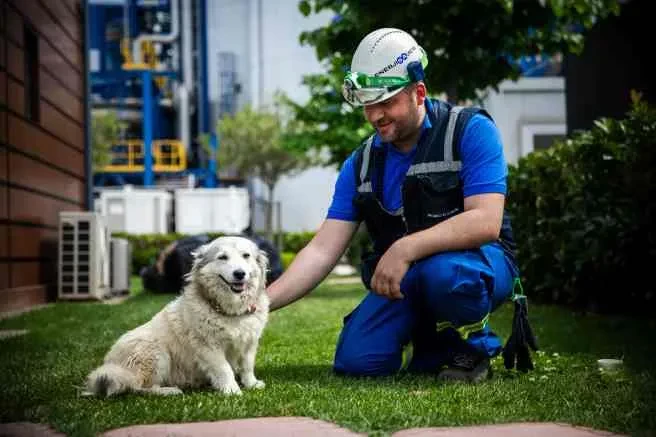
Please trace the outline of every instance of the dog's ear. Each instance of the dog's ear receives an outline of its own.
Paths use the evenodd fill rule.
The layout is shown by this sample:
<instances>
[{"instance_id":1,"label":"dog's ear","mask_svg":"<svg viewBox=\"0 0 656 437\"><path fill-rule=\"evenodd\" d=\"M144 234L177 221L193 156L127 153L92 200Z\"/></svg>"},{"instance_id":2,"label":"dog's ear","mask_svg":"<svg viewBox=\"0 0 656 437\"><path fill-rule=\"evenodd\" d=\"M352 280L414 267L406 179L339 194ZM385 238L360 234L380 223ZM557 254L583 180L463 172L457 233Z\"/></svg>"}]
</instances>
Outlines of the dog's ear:
<instances>
[{"instance_id":1,"label":"dog's ear","mask_svg":"<svg viewBox=\"0 0 656 437\"><path fill-rule=\"evenodd\" d=\"M268 254L265 250L258 249L257 255L256 258L257 263L261 270L263 280L266 282L267 275L269 267L269 259Z\"/></svg>"},{"instance_id":2,"label":"dog's ear","mask_svg":"<svg viewBox=\"0 0 656 437\"><path fill-rule=\"evenodd\" d=\"M192 251L191 254L193 258L193 264L190 273L191 274L195 272L208 262L206 256L210 248L211 244L207 243L198 247L198 248Z\"/></svg>"}]
</instances>

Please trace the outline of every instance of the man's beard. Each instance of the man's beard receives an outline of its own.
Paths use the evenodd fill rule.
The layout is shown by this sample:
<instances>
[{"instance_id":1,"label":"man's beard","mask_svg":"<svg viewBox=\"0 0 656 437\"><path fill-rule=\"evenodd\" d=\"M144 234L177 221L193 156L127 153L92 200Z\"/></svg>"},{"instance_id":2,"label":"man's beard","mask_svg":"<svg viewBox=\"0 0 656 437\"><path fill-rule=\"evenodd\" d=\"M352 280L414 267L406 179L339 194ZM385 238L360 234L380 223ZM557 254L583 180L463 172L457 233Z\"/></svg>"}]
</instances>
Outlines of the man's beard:
<instances>
[{"instance_id":1,"label":"man's beard","mask_svg":"<svg viewBox=\"0 0 656 437\"><path fill-rule=\"evenodd\" d=\"M377 130L382 142L395 144L410 141L416 132L418 122L417 117L407 117L409 118L400 122L397 120L392 120L393 130L385 135L382 134L379 127Z\"/></svg>"}]
</instances>

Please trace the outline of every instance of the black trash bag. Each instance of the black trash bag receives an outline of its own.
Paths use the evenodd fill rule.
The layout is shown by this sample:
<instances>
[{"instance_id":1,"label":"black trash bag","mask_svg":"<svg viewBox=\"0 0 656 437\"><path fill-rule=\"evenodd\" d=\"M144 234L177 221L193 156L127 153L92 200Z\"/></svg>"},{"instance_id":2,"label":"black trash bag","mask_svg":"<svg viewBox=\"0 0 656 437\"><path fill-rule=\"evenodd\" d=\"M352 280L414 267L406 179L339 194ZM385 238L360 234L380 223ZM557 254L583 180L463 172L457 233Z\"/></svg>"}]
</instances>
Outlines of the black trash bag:
<instances>
[{"instance_id":1,"label":"black trash bag","mask_svg":"<svg viewBox=\"0 0 656 437\"><path fill-rule=\"evenodd\" d=\"M144 288L150 291L158 293L180 293L185 285L185 276L192 268L194 259L192 253L201 246L211 241L209 235L195 235L181 238L164 249L158 256L159 263L143 268L140 274ZM267 253L269 260L269 269L267 273L267 286L281 275L283 270L280 254L272 243L264 238L254 235L238 235L250 239L256 243L260 249Z\"/></svg>"}]
</instances>

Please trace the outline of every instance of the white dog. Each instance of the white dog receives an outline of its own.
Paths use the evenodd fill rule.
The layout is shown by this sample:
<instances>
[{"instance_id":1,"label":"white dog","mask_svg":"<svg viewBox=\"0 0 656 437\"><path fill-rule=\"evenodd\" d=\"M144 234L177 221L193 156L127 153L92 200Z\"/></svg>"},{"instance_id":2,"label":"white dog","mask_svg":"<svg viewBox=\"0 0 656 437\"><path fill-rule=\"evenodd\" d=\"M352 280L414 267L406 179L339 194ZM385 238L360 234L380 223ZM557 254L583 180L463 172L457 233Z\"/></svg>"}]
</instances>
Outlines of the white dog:
<instances>
[{"instance_id":1,"label":"white dog","mask_svg":"<svg viewBox=\"0 0 656 437\"><path fill-rule=\"evenodd\" d=\"M87 395L109 396L125 392L151 393L165 395L182 393L181 388L193 388L208 385L225 394L242 394L236 379L237 375L244 388L262 388L266 385L255 377L254 366L259 340L268 319L269 300L264 290L268 263L266 252L260 250L254 242L242 237L220 237L198 249L194 254L194 264L187 278L187 284L182 295L172 301L148 322L122 335L105 357L104 363L87 377Z\"/></svg>"}]
</instances>

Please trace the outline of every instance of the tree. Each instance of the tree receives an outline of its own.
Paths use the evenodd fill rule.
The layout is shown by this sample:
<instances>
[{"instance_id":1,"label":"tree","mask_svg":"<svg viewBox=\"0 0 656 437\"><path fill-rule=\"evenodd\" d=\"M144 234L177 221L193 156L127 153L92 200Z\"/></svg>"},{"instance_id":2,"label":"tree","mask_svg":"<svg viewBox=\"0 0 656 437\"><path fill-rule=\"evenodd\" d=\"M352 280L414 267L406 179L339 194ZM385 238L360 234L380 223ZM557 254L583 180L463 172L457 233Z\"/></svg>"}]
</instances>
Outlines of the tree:
<instances>
[{"instance_id":1,"label":"tree","mask_svg":"<svg viewBox=\"0 0 656 437\"><path fill-rule=\"evenodd\" d=\"M300 42L315 47L317 57L326 68L327 74L304 76L303 84L309 87L311 98L305 105L286 100L305 127L292 143L299 151L327 146L333 154L326 164L340 164L359 142L371 132L359 110L355 110L343 101L340 89L344 74L349 68L352 54L360 40L369 32L380 27L397 27L408 31L417 39L429 56L426 81L430 92L435 95L446 91L451 100L476 98L478 91L491 87L496 88L503 79L517 79L521 71L514 60L527 55L578 52L583 48L584 32L598 20L619 12L618 0L452 0L448 2L421 0L387 0L383 7L378 0L301 0L298 7L305 16L330 10L335 14L331 24L315 30L301 33Z\"/></svg>"},{"instance_id":2,"label":"tree","mask_svg":"<svg viewBox=\"0 0 656 437\"><path fill-rule=\"evenodd\" d=\"M117 143L121 136L121 132L125 128L125 124L119 120L116 113L112 111L100 111L92 113L91 142L92 160L93 170L97 171L111 162L111 149L113 145Z\"/></svg>"},{"instance_id":3,"label":"tree","mask_svg":"<svg viewBox=\"0 0 656 437\"><path fill-rule=\"evenodd\" d=\"M248 105L233 116L227 116L218 122L217 129L220 140L220 145L218 151L218 160L221 166L232 168L242 177L251 176L256 176L267 186L269 197L266 209L266 232L270 241L273 237L273 208L274 190L281 177L285 175L290 175L300 171L310 165L312 161L308 154L299 152L286 147L285 137L296 128L293 120L285 121L281 111L255 110Z\"/></svg>"}]
</instances>

